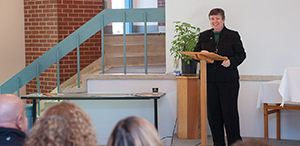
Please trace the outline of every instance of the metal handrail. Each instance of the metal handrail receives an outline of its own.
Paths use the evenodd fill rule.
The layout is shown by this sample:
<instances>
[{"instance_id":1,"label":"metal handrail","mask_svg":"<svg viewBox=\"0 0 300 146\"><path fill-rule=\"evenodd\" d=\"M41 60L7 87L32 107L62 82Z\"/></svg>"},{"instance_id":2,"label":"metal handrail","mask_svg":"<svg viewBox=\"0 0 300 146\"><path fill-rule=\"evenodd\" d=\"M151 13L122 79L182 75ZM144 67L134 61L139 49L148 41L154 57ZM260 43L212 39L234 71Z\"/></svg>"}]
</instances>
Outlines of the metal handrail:
<instances>
[{"instance_id":1,"label":"metal handrail","mask_svg":"<svg viewBox=\"0 0 300 146\"><path fill-rule=\"evenodd\" d=\"M145 41L147 41L146 36L147 35L146 22L165 22L165 8L147 8L145 9L106 9L104 10L75 31L44 54L30 64L12 77L5 82L0 86L0 93L3 94L8 93L12 94L17 91L18 96L20 96L19 93L20 88L27 84L29 82L36 77L39 80L39 75L53 64L58 63L57 68L58 66L58 78L57 82L58 86L58 94L59 92L59 60L62 58L74 49L77 48L79 52L79 45L81 44L92 36L99 31L102 30L102 54L104 54L103 36L104 28L106 25L112 22L124 22L122 23L131 22L145 22ZM78 87L80 87L80 78L79 59L78 60ZM124 55L124 73L126 73L126 60ZM102 71L104 74L104 61L102 56ZM124 42L124 53L126 49L125 41ZM147 56L146 51L145 52L145 60ZM145 67L145 71L147 74L147 67ZM38 83L38 91L39 93L39 81ZM145 66L147 66L147 62L145 61ZM125 40L125 31L123 31L124 35ZM147 49L147 45L145 45L145 49ZM79 58L79 54L78 52L77 57Z\"/></svg>"}]
</instances>

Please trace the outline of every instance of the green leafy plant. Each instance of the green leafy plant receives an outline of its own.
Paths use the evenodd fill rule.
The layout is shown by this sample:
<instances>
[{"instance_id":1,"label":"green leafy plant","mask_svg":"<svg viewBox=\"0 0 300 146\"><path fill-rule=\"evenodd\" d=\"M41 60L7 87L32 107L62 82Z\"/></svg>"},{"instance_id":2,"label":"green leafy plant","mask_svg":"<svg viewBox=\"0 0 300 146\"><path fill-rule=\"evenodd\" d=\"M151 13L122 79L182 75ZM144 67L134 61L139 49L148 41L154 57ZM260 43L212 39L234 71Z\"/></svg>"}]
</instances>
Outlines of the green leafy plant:
<instances>
[{"instance_id":1,"label":"green leafy plant","mask_svg":"<svg viewBox=\"0 0 300 146\"><path fill-rule=\"evenodd\" d=\"M196 45L197 44L200 32L200 28L193 26L190 24L186 22L176 21L172 22L175 24L175 28L174 32L176 33L173 38L175 39L171 42L172 46L170 49L171 56L172 55L174 55L174 58L175 60L184 59L185 62L186 60L188 65L192 59L191 57L181 54L180 52L184 51L189 52L193 52Z\"/></svg>"}]
</instances>

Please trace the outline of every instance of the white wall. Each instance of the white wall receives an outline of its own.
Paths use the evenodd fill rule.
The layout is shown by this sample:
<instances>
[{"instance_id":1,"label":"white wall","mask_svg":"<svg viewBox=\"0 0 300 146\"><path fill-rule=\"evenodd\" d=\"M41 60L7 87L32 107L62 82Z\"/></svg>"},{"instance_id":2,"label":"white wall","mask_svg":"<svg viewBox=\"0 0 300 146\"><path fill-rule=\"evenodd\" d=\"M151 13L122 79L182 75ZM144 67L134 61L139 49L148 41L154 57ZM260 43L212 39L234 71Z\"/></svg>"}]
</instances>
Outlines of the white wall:
<instances>
[{"instance_id":1,"label":"white wall","mask_svg":"<svg viewBox=\"0 0 300 146\"><path fill-rule=\"evenodd\" d=\"M214 7L221 7L225 9L226 15L226 26L239 31L242 37L247 54L247 58L240 68L241 75L282 75L285 67L290 66L299 66L299 62L296 55L300 54L300 50L296 44L300 35L298 26L300 17L298 17L300 4L300 1L294 0L273 0L272 2L265 0L246 0L242 1L236 0L212 0L208 1L200 0L166 0L166 51L169 52L170 44L172 40L174 27L172 23L175 19L189 22L194 25L198 26L203 30L210 28L207 15L209 11ZM25 66L24 27L23 1L15 0L1 0L0 3L0 66L1 70L0 83L4 82L20 70ZM253 81L241 81L241 86L239 100L239 107L241 123L241 132L242 136L251 137L263 137L263 114L262 109L256 109L256 104L259 86L263 82ZM159 101L159 110L160 114L159 119L160 136L166 136L170 134L177 114L177 105L176 86L175 81L168 81L161 90L167 92L168 95ZM282 111L282 139L300 139L299 111ZM151 121L152 115L147 112L152 112L151 105L146 102L137 101L136 108L140 104L145 106L141 112L136 114L142 114ZM135 84L139 86L133 91L149 91L153 83L147 84L138 81ZM103 101L89 105L90 108L98 108L103 105L103 113L115 107L106 107L113 104L101 104ZM270 137L275 138L275 117L270 115ZM167 55L167 72L173 72L173 58ZM128 103L115 105L123 108L127 107ZM98 135L102 135L104 131L100 131ZM118 120L114 117L108 117L114 120ZM117 122L113 121L110 126ZM267 54L267 57L262 56Z\"/></svg>"},{"instance_id":2,"label":"white wall","mask_svg":"<svg viewBox=\"0 0 300 146\"><path fill-rule=\"evenodd\" d=\"M133 8L157 8L157 0L133 0Z\"/></svg>"},{"instance_id":3,"label":"white wall","mask_svg":"<svg viewBox=\"0 0 300 146\"><path fill-rule=\"evenodd\" d=\"M0 84L4 83L7 80L15 74L25 67L25 53L24 30L24 14L23 1L17 0L11 0L7 1L1 0L0 3L0 53L0 70L1 68L0 75ZM24 92L24 89L20 91L22 95Z\"/></svg>"},{"instance_id":4,"label":"white wall","mask_svg":"<svg viewBox=\"0 0 300 146\"><path fill-rule=\"evenodd\" d=\"M133 8L157 8L157 0L133 0ZM112 7L112 1L114 1L114 3L119 3L124 6L124 0L106 0L107 2L107 9L111 9ZM123 7L118 7L121 8Z\"/></svg>"},{"instance_id":5,"label":"white wall","mask_svg":"<svg viewBox=\"0 0 300 146\"><path fill-rule=\"evenodd\" d=\"M241 133L242 137L264 137L264 130L263 123L264 125L263 112L262 104L260 108L256 108L257 103L257 99L260 86L264 82L258 81L241 81L241 85L240 92L238 100L239 100L239 109L240 121ZM281 113L281 139L287 139L300 140L300 125L299 127L300 115L299 117L300 112L296 111L282 110ZM269 138L276 138L276 118L275 114L271 114L273 115L269 115Z\"/></svg>"},{"instance_id":6,"label":"white wall","mask_svg":"<svg viewBox=\"0 0 300 146\"><path fill-rule=\"evenodd\" d=\"M186 21L196 26L200 27L202 31L210 28L208 17L208 13L212 8L219 7L224 8L226 17L225 25L229 28L239 31L248 57L240 67L240 71L241 75L282 75L285 68L291 66L300 66L298 56L300 53L300 48L298 44L300 37L300 26L299 28L300 18L296 16L300 13L300 1L296 0L271 0L273 1L265 0L225 0L187 0L183 2L182 0L166 0L166 48L168 53L169 51L173 35L174 25L171 23L176 20ZM167 72L171 72L173 69L173 58L167 55L167 63L168 65Z\"/></svg>"},{"instance_id":7,"label":"white wall","mask_svg":"<svg viewBox=\"0 0 300 146\"><path fill-rule=\"evenodd\" d=\"M128 93L151 92L152 87L158 86L160 92L166 92L166 96L158 100L158 115L159 133L160 137L163 137L172 135L175 120L177 117L177 81L175 80L88 80L88 92L91 93ZM106 144L108 138L113 128L118 121L126 117L133 115L141 117L146 119L153 124L153 101L143 101L135 100L129 101L123 100L111 101L100 100L102 101L79 101L72 101L82 107L91 116L98 134L98 138L99 144ZM260 85L264 82L261 81L241 81L241 85L239 97L239 109L241 133L242 137L264 137L263 118L263 108L256 108L257 102L257 98ZM300 140L300 129L299 122L300 120L299 111L281 111L282 132L281 138L284 139ZM275 114L269 116L269 138L276 138L276 123ZM170 145L170 139L166 139L163 141L165 145ZM208 135L211 134L208 126Z\"/></svg>"},{"instance_id":8,"label":"white wall","mask_svg":"<svg viewBox=\"0 0 300 146\"><path fill-rule=\"evenodd\" d=\"M184 1L180 0L166 0L166 52L169 52L174 34L174 26L172 22L176 20L185 21L199 27L203 31L210 28L208 17L208 13L212 8L219 7L224 8L226 17L225 25L229 28L236 30L240 33L247 55L247 57L243 64L239 67L241 75L282 75L286 67L293 66L300 66L298 56L300 53L300 48L298 44L300 37L300 29L299 25L300 21L299 13L300 15L300 1L296 0L274 0L270 1L266 0L213 0L188 0ZM241 133L242 137L263 137L263 108L256 109L256 104L261 81L241 81L241 85L239 99L239 105ZM295 139L300 140L299 111L282 111L282 139ZM270 138L275 138L275 115L269 116L269 134ZM167 73L173 72L173 57L166 53Z\"/></svg>"},{"instance_id":9,"label":"white wall","mask_svg":"<svg viewBox=\"0 0 300 146\"><path fill-rule=\"evenodd\" d=\"M158 131L161 138L172 135L172 133L177 115L177 80L88 80L88 93L131 93L152 92L152 87L159 87L159 92L164 92L167 94L165 96L158 100ZM95 124L96 129L98 134L98 143L104 145L106 144L110 134L118 121L129 116L136 116L144 118L154 125L154 100L113 100L85 101L79 100L81 101L72 101L88 112L92 119ZM163 141L165 145L170 145L172 139L168 138Z\"/></svg>"}]
</instances>

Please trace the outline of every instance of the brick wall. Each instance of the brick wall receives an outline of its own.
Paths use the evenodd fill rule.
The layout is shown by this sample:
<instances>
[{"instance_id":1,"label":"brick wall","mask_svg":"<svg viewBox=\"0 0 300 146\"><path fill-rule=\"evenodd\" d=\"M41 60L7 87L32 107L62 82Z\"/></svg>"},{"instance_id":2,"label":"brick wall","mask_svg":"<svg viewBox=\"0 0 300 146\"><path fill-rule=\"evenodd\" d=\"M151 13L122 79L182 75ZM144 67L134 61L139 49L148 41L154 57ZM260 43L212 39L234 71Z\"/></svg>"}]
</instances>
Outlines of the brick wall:
<instances>
[{"instance_id":1,"label":"brick wall","mask_svg":"<svg viewBox=\"0 0 300 146\"><path fill-rule=\"evenodd\" d=\"M26 65L28 65L36 59L54 46L90 19L103 10L103 0L24 0L25 37L25 49ZM101 38L99 32L80 45L80 67L81 69L100 57L101 57ZM77 52L76 49L60 60L60 79L61 83L66 80L77 72ZM52 91L57 85L57 73L56 64L54 64L40 75L40 92L45 93ZM33 93L37 93L37 81L35 79L26 85L27 94Z\"/></svg>"},{"instance_id":2,"label":"brick wall","mask_svg":"<svg viewBox=\"0 0 300 146\"><path fill-rule=\"evenodd\" d=\"M103 0L78 0L74 1L68 0L64 0L58 7L58 34L59 42L65 38L70 34L76 30L86 22L103 10ZM93 36L82 44L80 46L80 69L82 69L100 57L101 57L101 38L100 31ZM60 81L61 83L65 81L70 77L77 73L77 49L75 49L66 56L60 60Z\"/></svg>"}]
</instances>

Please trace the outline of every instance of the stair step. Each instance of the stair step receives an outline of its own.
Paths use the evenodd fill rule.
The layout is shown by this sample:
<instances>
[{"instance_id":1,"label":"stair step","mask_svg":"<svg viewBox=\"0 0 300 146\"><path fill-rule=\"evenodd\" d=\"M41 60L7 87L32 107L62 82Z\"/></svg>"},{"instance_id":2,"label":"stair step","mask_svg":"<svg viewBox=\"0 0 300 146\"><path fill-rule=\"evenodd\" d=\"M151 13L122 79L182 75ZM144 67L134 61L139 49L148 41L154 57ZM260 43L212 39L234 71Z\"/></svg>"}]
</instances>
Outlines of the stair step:
<instances>
[{"instance_id":1,"label":"stair step","mask_svg":"<svg viewBox=\"0 0 300 146\"><path fill-rule=\"evenodd\" d=\"M119 56L121 57L109 57L105 59L105 65L108 66L119 66L124 64L124 61L123 56ZM164 65L165 63L165 56L161 56L155 55L157 56L148 56L147 59L147 64L150 65ZM129 65L144 65L145 63L144 56L136 56L134 57L126 57L126 64Z\"/></svg>"},{"instance_id":2,"label":"stair step","mask_svg":"<svg viewBox=\"0 0 300 146\"><path fill-rule=\"evenodd\" d=\"M105 44L123 44L123 34L119 35L120 34L105 34L104 39ZM144 34L126 34L125 40L126 42L126 44L133 44L140 43L144 43ZM165 35L164 33L160 34L156 33L151 33L153 34L147 34L147 42L151 41L155 41L159 39L159 40L164 39L165 39Z\"/></svg>"},{"instance_id":3,"label":"stair step","mask_svg":"<svg viewBox=\"0 0 300 146\"><path fill-rule=\"evenodd\" d=\"M126 53L126 58L131 57L144 57L145 55L145 53ZM164 54L160 53L147 53L147 57L154 56L163 56L161 57L166 56ZM122 57L123 59L124 55L125 54L110 54L105 56L108 58L113 57Z\"/></svg>"},{"instance_id":4,"label":"stair step","mask_svg":"<svg viewBox=\"0 0 300 146\"><path fill-rule=\"evenodd\" d=\"M166 69L165 65L155 65L151 66L147 66L147 72L150 74L165 74L166 70ZM126 73L145 73L145 66L136 66L134 67L126 67ZM105 71L105 74L119 73L123 73L124 71L124 67L112 67Z\"/></svg>"},{"instance_id":5,"label":"stair step","mask_svg":"<svg viewBox=\"0 0 300 146\"><path fill-rule=\"evenodd\" d=\"M124 50L123 44L117 44L113 45L104 45L104 51L106 55L109 54L114 54L116 52L123 52ZM135 53L144 52L144 45L138 44L126 44L126 52L128 53L132 52ZM157 43L158 44L151 44L147 45L147 52L158 52L165 53L165 44L161 44Z\"/></svg>"},{"instance_id":6,"label":"stair step","mask_svg":"<svg viewBox=\"0 0 300 146\"><path fill-rule=\"evenodd\" d=\"M123 42L123 35L106 35L105 33L104 40L104 52L105 74L112 74L114 75L119 74L124 75ZM126 34L126 74L134 74L143 75L145 74L144 39L144 34ZM166 69L165 68L165 34L147 34L147 74L165 74ZM87 80L86 76L91 76L98 75L102 73L102 58L100 58L81 71L81 80L82 88L77 88L77 74L67 81L62 83L61 87L63 92L86 92L87 90L86 84Z\"/></svg>"},{"instance_id":7,"label":"stair step","mask_svg":"<svg viewBox=\"0 0 300 146\"><path fill-rule=\"evenodd\" d=\"M104 46L105 66L112 67L119 67L124 65L124 52L123 35L105 35L104 40ZM143 65L145 64L144 35L145 34L126 34L126 65L130 66L134 66ZM150 65L165 65L165 34L148 34L147 37L147 64Z\"/></svg>"}]
</instances>

